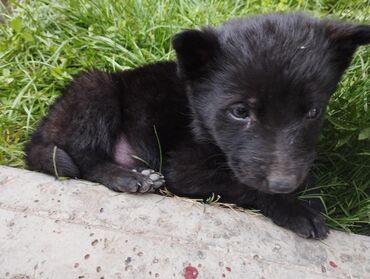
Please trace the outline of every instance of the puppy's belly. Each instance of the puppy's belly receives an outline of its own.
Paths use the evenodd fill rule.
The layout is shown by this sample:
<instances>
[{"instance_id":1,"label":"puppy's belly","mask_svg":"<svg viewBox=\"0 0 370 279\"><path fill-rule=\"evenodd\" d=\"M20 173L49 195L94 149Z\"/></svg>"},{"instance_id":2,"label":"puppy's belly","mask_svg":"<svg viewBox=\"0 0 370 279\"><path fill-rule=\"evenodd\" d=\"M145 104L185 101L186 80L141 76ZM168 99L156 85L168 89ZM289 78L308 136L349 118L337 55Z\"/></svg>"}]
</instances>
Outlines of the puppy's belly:
<instances>
[{"instance_id":1,"label":"puppy's belly","mask_svg":"<svg viewBox=\"0 0 370 279\"><path fill-rule=\"evenodd\" d=\"M115 162L125 167L133 167L135 163L133 157L131 156L135 154L132 148L126 139L122 134L118 139L115 144L114 151L114 158Z\"/></svg>"}]
</instances>

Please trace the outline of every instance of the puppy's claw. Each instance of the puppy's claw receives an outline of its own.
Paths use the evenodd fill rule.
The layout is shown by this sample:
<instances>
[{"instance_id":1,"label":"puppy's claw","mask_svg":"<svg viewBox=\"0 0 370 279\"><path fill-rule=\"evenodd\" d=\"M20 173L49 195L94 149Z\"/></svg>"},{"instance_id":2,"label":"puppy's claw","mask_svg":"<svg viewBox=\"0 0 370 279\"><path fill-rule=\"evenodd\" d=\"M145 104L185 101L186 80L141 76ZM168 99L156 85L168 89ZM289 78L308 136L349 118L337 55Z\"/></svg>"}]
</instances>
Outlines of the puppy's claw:
<instances>
[{"instance_id":1,"label":"puppy's claw","mask_svg":"<svg viewBox=\"0 0 370 279\"><path fill-rule=\"evenodd\" d=\"M146 176L150 175L152 170L148 169L144 169L146 170L142 170L141 173L142 175Z\"/></svg>"},{"instance_id":2,"label":"puppy's claw","mask_svg":"<svg viewBox=\"0 0 370 279\"><path fill-rule=\"evenodd\" d=\"M162 174L151 169L145 169L140 172L143 177L143 181L142 185L144 185L137 191L142 192L152 192L156 189L164 185L165 179L164 181L164 177ZM146 187L143 186L146 185Z\"/></svg>"},{"instance_id":3,"label":"puppy's claw","mask_svg":"<svg viewBox=\"0 0 370 279\"><path fill-rule=\"evenodd\" d=\"M154 174L150 174L149 177L151 180L155 181L160 179L162 177L157 173L152 173Z\"/></svg>"}]
</instances>

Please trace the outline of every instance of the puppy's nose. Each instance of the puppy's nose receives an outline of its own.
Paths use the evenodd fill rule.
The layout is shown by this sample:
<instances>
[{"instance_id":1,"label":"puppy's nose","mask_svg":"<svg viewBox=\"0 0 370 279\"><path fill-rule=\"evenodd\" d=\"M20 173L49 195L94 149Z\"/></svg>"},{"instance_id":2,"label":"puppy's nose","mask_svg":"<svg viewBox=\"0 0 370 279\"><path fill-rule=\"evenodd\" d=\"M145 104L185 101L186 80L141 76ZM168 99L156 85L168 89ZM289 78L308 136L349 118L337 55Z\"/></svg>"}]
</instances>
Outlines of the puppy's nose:
<instances>
[{"instance_id":1,"label":"puppy's nose","mask_svg":"<svg viewBox=\"0 0 370 279\"><path fill-rule=\"evenodd\" d=\"M268 178L268 188L271 192L276 193L289 193L294 191L297 187L297 177L294 175L270 175Z\"/></svg>"}]
</instances>

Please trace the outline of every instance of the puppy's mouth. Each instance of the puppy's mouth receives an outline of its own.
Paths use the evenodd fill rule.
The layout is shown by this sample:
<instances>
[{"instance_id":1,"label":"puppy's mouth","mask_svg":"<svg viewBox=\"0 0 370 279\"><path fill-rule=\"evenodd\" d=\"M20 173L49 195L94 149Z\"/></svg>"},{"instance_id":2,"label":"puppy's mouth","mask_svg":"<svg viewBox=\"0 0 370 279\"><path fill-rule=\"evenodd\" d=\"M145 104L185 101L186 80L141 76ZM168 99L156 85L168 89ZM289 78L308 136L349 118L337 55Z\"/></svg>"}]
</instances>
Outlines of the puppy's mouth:
<instances>
[{"instance_id":1,"label":"puppy's mouth","mask_svg":"<svg viewBox=\"0 0 370 279\"><path fill-rule=\"evenodd\" d=\"M269 176L264 179L257 179L247 180L239 175L238 174L239 181L244 184L251 188L264 193L269 194L288 194L293 192L297 189L300 184L300 180L295 176L283 176L273 177Z\"/></svg>"},{"instance_id":2,"label":"puppy's mouth","mask_svg":"<svg viewBox=\"0 0 370 279\"><path fill-rule=\"evenodd\" d=\"M288 185L284 186L284 185L279 186L281 187L276 188L269 186L269 182L266 180L265 180L255 187L253 187L253 188L264 193L269 194L287 194L291 193L295 191L297 187L292 187Z\"/></svg>"},{"instance_id":3,"label":"puppy's mouth","mask_svg":"<svg viewBox=\"0 0 370 279\"><path fill-rule=\"evenodd\" d=\"M279 190L273 189L268 189L268 192L266 193L273 194L288 194L293 192L297 189L292 189L289 188L285 189L277 189Z\"/></svg>"}]
</instances>

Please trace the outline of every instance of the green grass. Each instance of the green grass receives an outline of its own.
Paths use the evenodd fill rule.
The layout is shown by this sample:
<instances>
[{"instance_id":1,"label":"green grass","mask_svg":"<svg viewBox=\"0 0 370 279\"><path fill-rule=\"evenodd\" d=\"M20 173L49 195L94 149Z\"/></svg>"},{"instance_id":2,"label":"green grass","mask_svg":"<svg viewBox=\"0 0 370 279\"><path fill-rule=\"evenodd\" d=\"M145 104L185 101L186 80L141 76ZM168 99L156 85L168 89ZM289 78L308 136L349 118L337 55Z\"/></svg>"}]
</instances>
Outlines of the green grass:
<instances>
[{"instance_id":1,"label":"green grass","mask_svg":"<svg viewBox=\"0 0 370 279\"><path fill-rule=\"evenodd\" d=\"M329 16L359 22L370 22L370 2L363 0L309 0L260 0L226 1L210 0L199 1L153 0L89 0L30 0L28 1L11 1L7 6L0 7L0 83L0 163L17 167L23 167L22 148L36 124L47 111L48 107L59 93L61 88L69 82L72 76L83 69L95 68L113 70L119 70L133 67L150 62L174 58L174 53L170 46L170 37L180 29L209 24L218 24L231 17L273 11L308 10L317 16ZM329 223L332 227L370 235L370 76L370 48L361 47L358 52L331 102L318 151L319 156L314 169L321 195L315 196L325 201Z\"/></svg>"}]
</instances>

